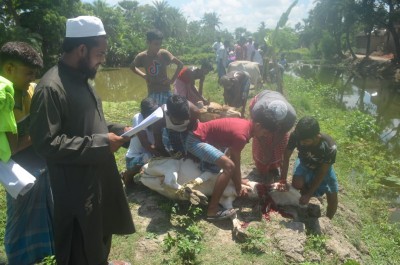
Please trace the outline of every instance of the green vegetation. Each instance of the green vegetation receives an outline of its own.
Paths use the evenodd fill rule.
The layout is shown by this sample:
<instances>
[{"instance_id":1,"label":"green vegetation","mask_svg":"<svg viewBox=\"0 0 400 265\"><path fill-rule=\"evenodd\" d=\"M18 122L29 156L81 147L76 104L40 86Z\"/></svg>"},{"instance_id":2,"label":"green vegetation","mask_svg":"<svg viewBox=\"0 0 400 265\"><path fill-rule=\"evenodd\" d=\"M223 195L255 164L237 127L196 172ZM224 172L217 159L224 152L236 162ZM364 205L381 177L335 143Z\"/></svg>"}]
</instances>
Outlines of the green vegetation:
<instances>
[{"instance_id":1,"label":"green vegetation","mask_svg":"<svg viewBox=\"0 0 400 265\"><path fill-rule=\"evenodd\" d=\"M180 209L179 205L175 204L171 210L171 221L174 226L174 230L168 233L163 242L164 250L168 255L167 264L177 264L178 262L182 264L195 264L200 252L204 247L202 246L203 232L197 220L202 213L202 209L198 207L190 205L187 209Z\"/></svg>"},{"instance_id":2,"label":"green vegetation","mask_svg":"<svg viewBox=\"0 0 400 265\"><path fill-rule=\"evenodd\" d=\"M339 150L335 166L341 188L339 196L341 206L333 221L336 226L341 227L355 247L368 249L370 264L400 264L400 256L398 250L400 243L400 226L388 222L388 208L392 207L395 190L383 185L388 179L399 179L398 169L400 165L399 160L389 154L378 140L374 126L371 122L370 117L357 111L348 111L340 109L332 99L337 91L335 87L321 85L312 81L299 79L285 76L285 93L298 112L298 116L313 115L317 117L321 124L322 131L331 134L338 144ZM224 256L219 257L218 253L225 252L237 259L238 264L251 261L256 263L267 260L284 264L285 258L277 251L264 251L271 243L267 238L262 238L262 230L258 228L251 230L249 240L241 244L232 242L228 245L216 245L214 236L217 230L204 230L203 220L199 217L201 209L179 203L178 205L168 200L161 200L157 205L167 213L170 222L157 223L167 235L164 241L160 240L160 234L139 224L137 234L114 237L111 257L141 262L143 258L133 256L135 250L142 241L159 241L159 249L146 258L146 264L197 264L218 261L223 263ZM139 110L137 102L116 103L104 102L103 107L108 120L129 124L133 113ZM215 73L206 78L205 95L222 104L222 92L216 83ZM3 241L6 214L5 191L1 187L0 220L3 224L0 230L1 241ZM307 240L309 248L315 251L322 248L324 237L309 236ZM250 143L243 152L243 165L252 165ZM117 162L120 170L124 170L125 164L124 157L126 150L121 148L117 153ZM351 224L344 212L351 211L361 221ZM132 212L136 216L141 202L131 201ZM0 249L0 262L5 260L4 249ZM321 264L334 264L323 258ZM51 264L52 259L48 258L43 264ZM251 90L251 97L258 92ZM357 264L350 261L346 264ZM165 248L171 251L164 252Z\"/></svg>"},{"instance_id":3,"label":"green vegetation","mask_svg":"<svg viewBox=\"0 0 400 265\"><path fill-rule=\"evenodd\" d=\"M317 117L320 122L322 131L328 133L336 140L339 150L335 167L341 188L339 195L339 201L342 206L333 220L333 224L343 229L353 245L360 249L367 248L370 254L365 254L371 264L400 264L400 255L398 251L400 244L400 229L398 225L388 223L388 208L392 207L396 190L383 184L389 179L399 179L398 169L400 165L400 161L390 155L378 139L375 126L371 121L371 117L358 111L350 111L341 109L333 99L338 91L335 87L318 84L310 80L305 80L285 76L285 93L298 112L298 116L311 115ZM206 235L188 240L190 232L184 229L170 234L163 245L175 248L173 258L170 253L156 254L157 259L178 260L189 253L201 254L201 258L195 262L206 263L211 259L210 255L218 255L219 251L226 251L235 257L241 252L240 259L244 262L251 260L255 262L259 259L275 262L279 260L286 260L277 252L271 253L263 251L267 243L269 247L268 237L263 239L261 230L252 228L249 239L244 243L224 249L216 248L215 243L215 238ZM216 82L215 74L211 74L206 78L205 95L222 104L222 93ZM307 249L318 252L323 248L326 238L322 236L309 235L307 239ZM243 153L243 165L252 165L251 152L251 146L247 145ZM202 226L198 219L188 219L183 213L182 219L191 221L185 225ZM348 219L347 212L352 212L359 221L353 223ZM323 264L337 264L328 259L328 255L321 255ZM124 151L118 151L118 161L123 160ZM357 264L356 261L348 260L345 264ZM105 104L106 113L112 104ZM163 208L170 209L172 205L166 204ZM252 89L251 96L258 92ZM199 243L190 245L190 240ZM179 220L176 216L170 220ZM308 261L302 264L313 264ZM210 250L210 242L214 242ZM178 241L183 244L178 247ZM213 234L215 230L207 232Z\"/></svg>"},{"instance_id":4,"label":"green vegetation","mask_svg":"<svg viewBox=\"0 0 400 265\"><path fill-rule=\"evenodd\" d=\"M328 133L336 140L339 150L335 167L341 188L339 198L341 206L333 221L334 225L340 227L355 247L369 251L362 251L369 264L400 264L400 226L388 222L388 209L393 207L393 199L398 190L384 185L389 183L400 186L399 159L390 155L380 142L376 125L371 117L358 111L346 111L336 104L334 99L338 92L336 87L318 84L310 80L303 80L285 76L283 91L297 111L299 117L313 114L320 122L322 131ZM188 21L180 11L170 6L167 1L156 1L149 5L139 5L138 1L124 0L112 7L101 0L89 4L76 0L59 0L56 6L52 0L36 1L6 0L0 2L0 45L12 40L25 41L42 51L47 69L57 61L65 29L66 18L81 15L95 15L102 19L109 37L109 49L107 55L107 66L127 66L138 52L145 49L144 32L153 27L160 29L165 35L164 47L179 57L186 64L198 64L204 59L215 60L211 45L218 36L233 43L242 36L247 37L252 36L257 43L264 44L264 37L275 33L261 22L257 31L252 33L240 26L233 33L218 29L221 24L218 13L205 13L200 21ZM227 264L226 255L232 256L236 264L285 264L291 262L277 251L265 251L271 244L261 228L248 228L249 236L243 244L214 243L217 228L205 230L200 215L202 209L164 200L157 205L166 212L170 221L156 224L164 229L166 235L161 240L162 234L137 224L138 232L132 235L114 237L111 257L127 259L142 264ZM357 33L366 32L369 37L374 28L382 27L391 32L395 40L399 39L393 24L399 21L400 5L395 1L380 1L319 0L304 23L296 25L294 29L282 26L275 34L274 48L277 53L286 53L286 58L290 61L315 58L342 59L349 53L353 55ZM104 109L107 120L127 124L131 123L132 114L139 111L139 102L110 103L104 102ZM218 84L216 74L210 74L206 79L204 95L208 99L222 104L222 89ZM0 186L0 240L4 242L4 233L6 218L5 190ZM324 236L308 235L306 249L321 253L326 241ZM159 244L147 257L134 256L135 251L143 241ZM249 143L242 154L243 165L252 165L251 147ZM116 153L118 167L122 171L125 166L125 148ZM129 201L134 214L138 213L141 202ZM351 223L344 211L352 212L359 222ZM400 59L400 44L395 42L395 59ZM327 255L322 255L322 264L334 264ZM0 248L0 264L6 261L4 249ZM54 264L54 257L48 257L40 264ZM344 264L357 264L356 260L349 260ZM253 97L258 91L251 90L249 97ZM315 264L309 260L301 264ZM367 54L371 53L366 46Z\"/></svg>"},{"instance_id":5,"label":"green vegetation","mask_svg":"<svg viewBox=\"0 0 400 265\"><path fill-rule=\"evenodd\" d=\"M309 235L307 238L306 245L306 249L318 252L318 253L325 254L324 251L326 242L326 238L327 239L325 235Z\"/></svg>"},{"instance_id":6,"label":"green vegetation","mask_svg":"<svg viewBox=\"0 0 400 265\"><path fill-rule=\"evenodd\" d=\"M101 0L97 0L92 3L83 3L78 0L59 0L56 5L52 0L33 1L15 0L5 0L0 2L0 40L0 45L12 40L25 41L31 44L43 53L45 65L45 70L53 65L58 60L62 40L64 36L66 19L72 17L80 15L95 15L102 19L109 38L109 49L107 55L107 66L111 67L120 66L128 66L132 61L135 55L146 47L144 34L151 28L156 28L162 31L165 37L164 46L187 64L197 64L202 59L212 59L214 55L211 46L217 37L230 41L232 46L241 37L252 37L266 53L269 47L265 46L264 38L268 35L274 35L275 42L272 46L280 53L289 53L288 60L297 59L301 55L306 60L311 54L314 58L341 59L350 54L354 58L354 53L357 35L362 33L367 40L364 47L357 47L367 49L367 57L371 52L369 46L370 37L378 29L384 28L393 35L396 59L400 59L400 45L397 31L395 26L399 21L399 15L400 5L395 1L374 0L370 1L338 0L333 2L329 0L318 0L306 19L292 28L281 22L279 32L266 28L265 22L261 22L257 31L251 32L239 25L232 33L222 29L220 15L214 12L204 13L199 21L188 21L187 17L178 9L169 5L167 0L155 1L150 4L141 5L138 1L123 0L112 6ZM294 1L282 18L287 21L290 16L290 9L298 3ZM302 52L292 52L294 50Z\"/></svg>"},{"instance_id":7,"label":"green vegetation","mask_svg":"<svg viewBox=\"0 0 400 265\"><path fill-rule=\"evenodd\" d=\"M317 84L311 81L291 78L286 78L285 83L288 98L295 107L299 116L314 115L320 122L322 131L328 133L336 140L339 150L335 168L338 174L339 183L345 192L340 194L339 202L348 207L360 217L363 225L354 230L345 227L347 222L339 215L335 216L334 223L342 226L356 246L361 241L365 243L369 249L373 264L394 264L400 262L400 255L396 253L400 245L399 239L400 229L397 225L388 223L388 210L391 206L396 192L393 188L382 185L387 178L393 176L399 179L398 167L400 162L397 158L390 155L381 143L376 132L376 127L370 122L371 117L358 111L348 111L339 109L331 98L335 93L335 87Z\"/></svg>"},{"instance_id":8,"label":"green vegetation","mask_svg":"<svg viewBox=\"0 0 400 265\"><path fill-rule=\"evenodd\" d=\"M247 230L248 235L245 240L241 245L241 248L243 252L253 253L255 254L259 254L259 255L266 252L267 248L267 240L268 240L265 235L265 227L257 228L253 227L249 227Z\"/></svg>"}]
</instances>

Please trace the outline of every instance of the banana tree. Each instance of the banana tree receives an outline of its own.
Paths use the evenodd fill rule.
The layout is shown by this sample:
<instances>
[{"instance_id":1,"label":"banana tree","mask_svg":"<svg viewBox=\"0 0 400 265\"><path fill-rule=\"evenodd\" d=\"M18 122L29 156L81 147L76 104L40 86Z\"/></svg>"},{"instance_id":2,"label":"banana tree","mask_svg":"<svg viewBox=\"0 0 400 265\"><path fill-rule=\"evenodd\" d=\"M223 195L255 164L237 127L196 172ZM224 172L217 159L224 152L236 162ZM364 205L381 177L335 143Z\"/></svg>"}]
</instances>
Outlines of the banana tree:
<instances>
[{"instance_id":1,"label":"banana tree","mask_svg":"<svg viewBox=\"0 0 400 265\"><path fill-rule=\"evenodd\" d=\"M283 94L283 76L282 78L283 71L281 71L281 67L278 63L277 55L279 52L277 40L278 40L277 35L278 37L279 32L286 24L288 20L289 15L292 9L298 2L298 0L295 0L285 12L281 16L278 22L274 31L267 32L264 40L268 48L267 51L267 58L270 58L272 61L272 66L274 70L276 85L277 83L277 91ZM265 66L268 73L269 63L267 62Z\"/></svg>"}]
</instances>

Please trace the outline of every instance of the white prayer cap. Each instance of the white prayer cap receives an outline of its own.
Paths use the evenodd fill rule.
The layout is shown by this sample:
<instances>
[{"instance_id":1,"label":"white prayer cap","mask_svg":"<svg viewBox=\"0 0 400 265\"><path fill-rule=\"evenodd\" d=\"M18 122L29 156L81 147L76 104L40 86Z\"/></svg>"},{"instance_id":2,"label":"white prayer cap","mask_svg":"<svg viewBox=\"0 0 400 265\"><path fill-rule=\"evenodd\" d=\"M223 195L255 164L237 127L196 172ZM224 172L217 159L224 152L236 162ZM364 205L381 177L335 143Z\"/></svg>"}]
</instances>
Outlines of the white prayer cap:
<instances>
[{"instance_id":1,"label":"white prayer cap","mask_svg":"<svg viewBox=\"0 0 400 265\"><path fill-rule=\"evenodd\" d=\"M102 21L98 18L93 16L79 16L79 17L68 19L66 23L66 37L70 38L91 37L103 35L106 35Z\"/></svg>"},{"instance_id":2,"label":"white prayer cap","mask_svg":"<svg viewBox=\"0 0 400 265\"><path fill-rule=\"evenodd\" d=\"M268 109L272 110L274 114L276 120L280 121L284 119L285 118L287 114L288 108L284 101L280 100L274 100L268 104Z\"/></svg>"}]
</instances>

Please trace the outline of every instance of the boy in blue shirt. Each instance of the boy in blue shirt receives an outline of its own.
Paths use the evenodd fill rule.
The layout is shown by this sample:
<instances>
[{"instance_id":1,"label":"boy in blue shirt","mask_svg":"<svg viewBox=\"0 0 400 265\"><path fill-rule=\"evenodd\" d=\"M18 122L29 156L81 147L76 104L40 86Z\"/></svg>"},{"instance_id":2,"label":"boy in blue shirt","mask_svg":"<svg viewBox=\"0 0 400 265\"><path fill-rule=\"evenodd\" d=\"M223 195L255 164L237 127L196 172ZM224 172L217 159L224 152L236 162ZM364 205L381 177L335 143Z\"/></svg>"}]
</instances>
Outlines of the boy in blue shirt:
<instances>
[{"instance_id":1,"label":"boy in blue shirt","mask_svg":"<svg viewBox=\"0 0 400 265\"><path fill-rule=\"evenodd\" d=\"M332 138L328 135L321 133L318 121L315 118L306 116L299 120L293 133L291 134L284 157L282 169L281 181L286 182L289 160L295 148L298 150L298 158L295 163L292 184L296 189L300 189L302 195L300 199L300 204L307 204L312 196L321 196L326 193L327 201L327 208L326 217L332 219L336 212L338 203L338 184L336 175L333 168L335 162L337 149L336 144Z\"/></svg>"}]
</instances>

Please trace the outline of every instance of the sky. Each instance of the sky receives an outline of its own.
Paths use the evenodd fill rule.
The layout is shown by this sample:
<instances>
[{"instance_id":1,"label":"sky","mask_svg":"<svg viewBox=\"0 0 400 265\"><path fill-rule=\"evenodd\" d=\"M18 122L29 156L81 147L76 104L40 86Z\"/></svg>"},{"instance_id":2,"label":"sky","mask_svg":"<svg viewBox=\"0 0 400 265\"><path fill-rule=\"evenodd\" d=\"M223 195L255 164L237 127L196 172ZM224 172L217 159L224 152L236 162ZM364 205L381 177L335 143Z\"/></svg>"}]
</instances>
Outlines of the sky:
<instances>
[{"instance_id":1,"label":"sky","mask_svg":"<svg viewBox=\"0 0 400 265\"><path fill-rule=\"evenodd\" d=\"M282 13L285 12L294 0L167 0L168 4L181 10L182 14L190 21L199 20L203 17L204 13L216 12L219 17L221 22L220 29L222 30L227 29L232 34L236 28L243 27L251 32L255 32L263 21L267 28L275 28L276 25ZM299 0L297 5L291 11L287 25L293 27L299 22L308 17L308 13L313 7L314 0ZM139 5L151 4L156 0L139 0ZM111 6L117 5L120 0L105 0ZM93 0L83 0L83 2L93 2Z\"/></svg>"}]
</instances>

